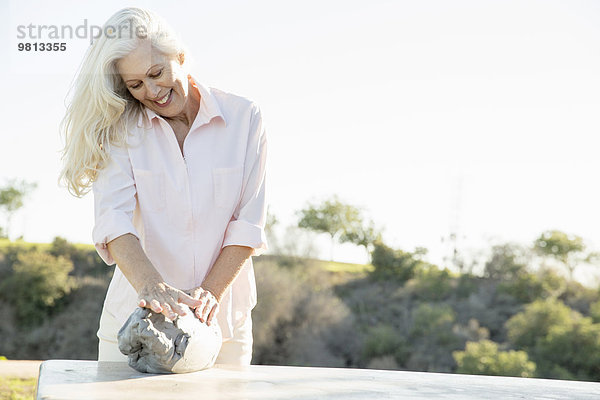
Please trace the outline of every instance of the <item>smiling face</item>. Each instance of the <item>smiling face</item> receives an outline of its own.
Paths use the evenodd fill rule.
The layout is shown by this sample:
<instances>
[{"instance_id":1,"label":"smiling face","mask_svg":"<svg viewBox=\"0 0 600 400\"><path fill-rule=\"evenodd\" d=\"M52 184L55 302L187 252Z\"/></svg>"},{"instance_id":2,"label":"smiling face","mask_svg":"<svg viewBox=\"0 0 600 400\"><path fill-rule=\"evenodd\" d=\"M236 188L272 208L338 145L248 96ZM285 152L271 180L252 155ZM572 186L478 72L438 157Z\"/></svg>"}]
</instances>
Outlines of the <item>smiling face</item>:
<instances>
[{"instance_id":1,"label":"smiling face","mask_svg":"<svg viewBox=\"0 0 600 400\"><path fill-rule=\"evenodd\" d=\"M183 62L175 56L169 56L152 48L148 39L140 42L139 46L126 56L120 59L116 65L117 69L127 88L134 98L161 116L172 118L183 114L188 104L189 83L187 77L187 71L182 67Z\"/></svg>"}]
</instances>

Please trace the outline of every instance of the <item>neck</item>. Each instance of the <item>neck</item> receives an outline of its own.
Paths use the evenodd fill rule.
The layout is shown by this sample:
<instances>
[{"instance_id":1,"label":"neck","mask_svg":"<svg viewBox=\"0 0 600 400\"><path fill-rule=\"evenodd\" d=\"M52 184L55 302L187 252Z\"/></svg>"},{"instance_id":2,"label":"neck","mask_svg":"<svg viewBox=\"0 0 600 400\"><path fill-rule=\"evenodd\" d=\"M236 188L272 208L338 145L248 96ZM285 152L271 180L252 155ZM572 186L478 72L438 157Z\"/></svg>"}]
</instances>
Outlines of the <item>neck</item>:
<instances>
[{"instance_id":1,"label":"neck","mask_svg":"<svg viewBox=\"0 0 600 400\"><path fill-rule=\"evenodd\" d=\"M192 85L190 81L188 81L188 96L184 110L180 114L166 119L173 121L178 121L185 124L190 129L198 113L200 104L201 96L197 88Z\"/></svg>"}]
</instances>

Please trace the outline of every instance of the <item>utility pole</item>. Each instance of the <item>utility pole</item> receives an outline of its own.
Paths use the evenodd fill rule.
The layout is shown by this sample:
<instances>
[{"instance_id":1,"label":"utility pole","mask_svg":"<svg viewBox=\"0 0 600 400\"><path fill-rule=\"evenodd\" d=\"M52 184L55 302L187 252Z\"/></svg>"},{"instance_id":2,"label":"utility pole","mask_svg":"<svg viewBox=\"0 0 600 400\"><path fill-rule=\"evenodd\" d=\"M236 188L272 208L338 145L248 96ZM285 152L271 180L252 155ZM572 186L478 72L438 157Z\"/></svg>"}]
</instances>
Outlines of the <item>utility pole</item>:
<instances>
[{"instance_id":1,"label":"utility pole","mask_svg":"<svg viewBox=\"0 0 600 400\"><path fill-rule=\"evenodd\" d=\"M462 273L464 272L464 261L460 256L460 241L461 237L460 230L463 188L463 175L461 171L459 171L456 181L456 191L453 195L453 200L450 207L450 215L449 234L446 238L442 238L442 242L447 241L449 244L451 255L444 258L448 261Z\"/></svg>"}]
</instances>

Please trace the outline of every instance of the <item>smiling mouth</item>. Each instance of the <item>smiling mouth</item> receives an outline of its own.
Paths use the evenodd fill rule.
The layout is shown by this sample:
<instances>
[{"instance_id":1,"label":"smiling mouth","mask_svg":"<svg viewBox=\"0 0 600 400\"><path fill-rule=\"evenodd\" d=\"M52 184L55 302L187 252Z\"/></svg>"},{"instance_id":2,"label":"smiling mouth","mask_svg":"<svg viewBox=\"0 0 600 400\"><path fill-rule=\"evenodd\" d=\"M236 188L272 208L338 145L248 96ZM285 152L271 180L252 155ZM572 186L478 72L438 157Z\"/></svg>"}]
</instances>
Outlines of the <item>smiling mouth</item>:
<instances>
[{"instance_id":1,"label":"smiling mouth","mask_svg":"<svg viewBox=\"0 0 600 400\"><path fill-rule=\"evenodd\" d=\"M160 99L155 101L154 102L160 105L164 105L169 99L171 95L172 91L172 88L167 94Z\"/></svg>"}]
</instances>

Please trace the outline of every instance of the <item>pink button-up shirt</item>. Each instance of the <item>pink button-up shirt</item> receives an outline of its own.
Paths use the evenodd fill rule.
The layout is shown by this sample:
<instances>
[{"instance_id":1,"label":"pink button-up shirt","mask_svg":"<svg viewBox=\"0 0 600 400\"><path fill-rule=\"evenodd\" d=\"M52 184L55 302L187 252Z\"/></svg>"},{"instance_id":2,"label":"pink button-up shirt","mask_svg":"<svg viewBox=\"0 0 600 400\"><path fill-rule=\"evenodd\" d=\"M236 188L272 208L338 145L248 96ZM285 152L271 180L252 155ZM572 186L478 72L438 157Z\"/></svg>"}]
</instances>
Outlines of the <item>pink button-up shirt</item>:
<instances>
[{"instance_id":1,"label":"pink button-up shirt","mask_svg":"<svg viewBox=\"0 0 600 400\"><path fill-rule=\"evenodd\" d=\"M109 266L115 263L105 243L129 232L138 237L145 252L166 283L183 290L199 286L224 247L228 245L240 245L254 248L253 255L258 255L268 248L264 228L266 219L265 174L267 141L259 107L249 99L204 86L188 77L201 94L199 111L183 143L183 156L171 126L159 115L146 107L138 121L129 121L128 148L109 146L110 162L99 173L92 187L95 205L95 224L92 235L98 253ZM256 287L251 257L223 297L216 317L226 339L232 337L233 327L256 305ZM137 305L137 293L117 267L104 301L104 311L110 313L122 324Z\"/></svg>"}]
</instances>

